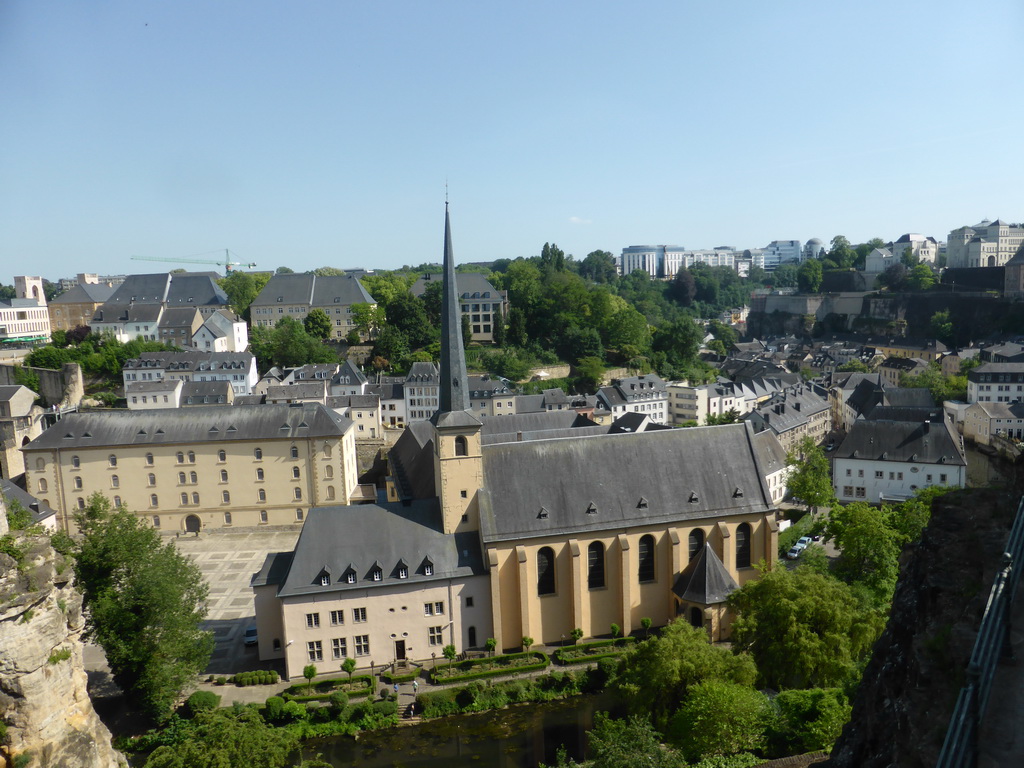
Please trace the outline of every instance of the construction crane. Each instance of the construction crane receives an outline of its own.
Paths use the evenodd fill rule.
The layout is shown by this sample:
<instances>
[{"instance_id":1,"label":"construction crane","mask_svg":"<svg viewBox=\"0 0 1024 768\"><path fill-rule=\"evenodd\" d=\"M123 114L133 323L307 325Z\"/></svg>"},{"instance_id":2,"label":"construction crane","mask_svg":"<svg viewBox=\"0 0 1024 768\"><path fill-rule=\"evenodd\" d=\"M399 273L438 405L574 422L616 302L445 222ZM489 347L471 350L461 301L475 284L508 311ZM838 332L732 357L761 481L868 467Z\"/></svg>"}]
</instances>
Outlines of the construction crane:
<instances>
[{"instance_id":1,"label":"construction crane","mask_svg":"<svg viewBox=\"0 0 1024 768\"><path fill-rule=\"evenodd\" d=\"M228 274L232 272L234 268L239 266L247 268L255 267L257 263L249 263L237 261L231 261L231 256L229 250L224 249L224 259L211 260L187 258L170 258L158 257L132 256L131 260L138 260L179 263L206 264L222 266Z\"/></svg>"}]
</instances>

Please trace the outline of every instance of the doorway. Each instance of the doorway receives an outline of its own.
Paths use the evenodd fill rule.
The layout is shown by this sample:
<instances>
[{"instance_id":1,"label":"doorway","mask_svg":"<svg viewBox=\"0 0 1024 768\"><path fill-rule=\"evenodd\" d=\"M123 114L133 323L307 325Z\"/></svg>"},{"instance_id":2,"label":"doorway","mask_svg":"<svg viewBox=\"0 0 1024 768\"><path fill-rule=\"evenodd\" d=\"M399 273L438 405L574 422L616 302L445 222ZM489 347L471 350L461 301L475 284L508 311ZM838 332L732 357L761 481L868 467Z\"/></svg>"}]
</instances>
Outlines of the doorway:
<instances>
[{"instance_id":1,"label":"doorway","mask_svg":"<svg viewBox=\"0 0 1024 768\"><path fill-rule=\"evenodd\" d=\"M703 627L703 611L695 606L690 609L690 623L695 627L699 628Z\"/></svg>"},{"instance_id":2,"label":"doorway","mask_svg":"<svg viewBox=\"0 0 1024 768\"><path fill-rule=\"evenodd\" d=\"M405 640L395 640L395 660L401 662L406 660L406 644Z\"/></svg>"},{"instance_id":3,"label":"doorway","mask_svg":"<svg viewBox=\"0 0 1024 768\"><path fill-rule=\"evenodd\" d=\"M475 626L470 626L467 631L468 639L467 647L472 648L477 647L477 635Z\"/></svg>"},{"instance_id":4,"label":"doorway","mask_svg":"<svg viewBox=\"0 0 1024 768\"><path fill-rule=\"evenodd\" d=\"M200 532L201 528L201 521L199 517L195 515L188 515L185 520L185 528L187 532L194 533Z\"/></svg>"}]
</instances>

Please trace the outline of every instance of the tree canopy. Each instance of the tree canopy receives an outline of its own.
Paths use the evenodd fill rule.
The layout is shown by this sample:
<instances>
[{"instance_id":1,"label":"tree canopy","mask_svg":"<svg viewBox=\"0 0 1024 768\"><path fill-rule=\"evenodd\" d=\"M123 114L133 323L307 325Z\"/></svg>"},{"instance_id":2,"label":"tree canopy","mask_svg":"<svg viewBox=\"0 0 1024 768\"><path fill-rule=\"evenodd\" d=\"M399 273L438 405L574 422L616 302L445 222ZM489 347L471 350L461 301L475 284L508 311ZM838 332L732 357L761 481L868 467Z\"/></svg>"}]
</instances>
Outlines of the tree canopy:
<instances>
[{"instance_id":1,"label":"tree canopy","mask_svg":"<svg viewBox=\"0 0 1024 768\"><path fill-rule=\"evenodd\" d=\"M208 587L195 563L178 552L171 543L163 544L159 534L131 512L122 508L112 510L109 499L98 493L91 496L86 507L74 518L83 537L75 552L76 579L83 596L88 636L102 646L115 680L135 706L155 721L167 719L180 695L194 682L196 675L205 668L213 649L214 637L199 626L205 618Z\"/></svg>"},{"instance_id":2,"label":"tree canopy","mask_svg":"<svg viewBox=\"0 0 1024 768\"><path fill-rule=\"evenodd\" d=\"M796 448L787 455L787 464L791 469L787 482L788 493L806 504L809 510L815 507L829 504L834 498L829 462L822 448L809 437L803 437Z\"/></svg>"}]
</instances>

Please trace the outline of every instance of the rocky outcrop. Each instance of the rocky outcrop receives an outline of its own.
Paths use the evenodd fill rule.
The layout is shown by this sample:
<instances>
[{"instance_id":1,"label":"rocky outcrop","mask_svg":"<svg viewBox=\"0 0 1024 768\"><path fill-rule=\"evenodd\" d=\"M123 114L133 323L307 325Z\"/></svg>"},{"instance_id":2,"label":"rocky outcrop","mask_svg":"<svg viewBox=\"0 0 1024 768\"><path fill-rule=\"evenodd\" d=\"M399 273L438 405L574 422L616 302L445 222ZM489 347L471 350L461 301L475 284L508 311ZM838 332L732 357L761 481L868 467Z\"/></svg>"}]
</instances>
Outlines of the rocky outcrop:
<instances>
[{"instance_id":1,"label":"rocky outcrop","mask_svg":"<svg viewBox=\"0 0 1024 768\"><path fill-rule=\"evenodd\" d=\"M1006 492L978 489L951 493L935 502L930 523L920 540L906 550L888 624L877 644L854 699L851 718L833 749L828 765L838 768L934 767L965 672L994 576L1001 565L1001 557L1017 506L1017 498Z\"/></svg>"},{"instance_id":2,"label":"rocky outcrop","mask_svg":"<svg viewBox=\"0 0 1024 768\"><path fill-rule=\"evenodd\" d=\"M87 692L81 638L84 627L81 595L74 589L71 565L51 548L47 535L12 534L5 549L15 554L0 553L0 715L7 733L0 751L0 767L11 768L19 755L30 754L29 766L60 766L64 768L117 768L127 763L111 746L111 734L96 714ZM0 502L0 516L7 518Z\"/></svg>"}]
</instances>

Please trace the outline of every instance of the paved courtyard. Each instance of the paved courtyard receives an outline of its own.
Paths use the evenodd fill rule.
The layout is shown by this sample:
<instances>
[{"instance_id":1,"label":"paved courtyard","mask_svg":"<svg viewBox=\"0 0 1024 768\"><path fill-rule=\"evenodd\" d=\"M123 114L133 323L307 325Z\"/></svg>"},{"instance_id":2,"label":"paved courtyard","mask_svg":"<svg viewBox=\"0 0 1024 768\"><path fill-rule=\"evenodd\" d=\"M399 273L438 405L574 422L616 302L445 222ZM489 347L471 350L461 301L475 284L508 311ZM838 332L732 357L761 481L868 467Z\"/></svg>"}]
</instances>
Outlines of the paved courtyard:
<instances>
[{"instance_id":1,"label":"paved courtyard","mask_svg":"<svg viewBox=\"0 0 1024 768\"><path fill-rule=\"evenodd\" d=\"M208 617L203 627L213 632L216 645L206 674L227 675L253 668L268 668L268 664L259 665L256 647L245 648L242 637L246 628L254 623L254 600L249 584L251 576L260 569L267 554L271 552L292 550L298 538L299 530L244 529L238 531L207 533L197 537L184 535L171 539L178 549L198 564L209 586Z\"/></svg>"}]
</instances>

